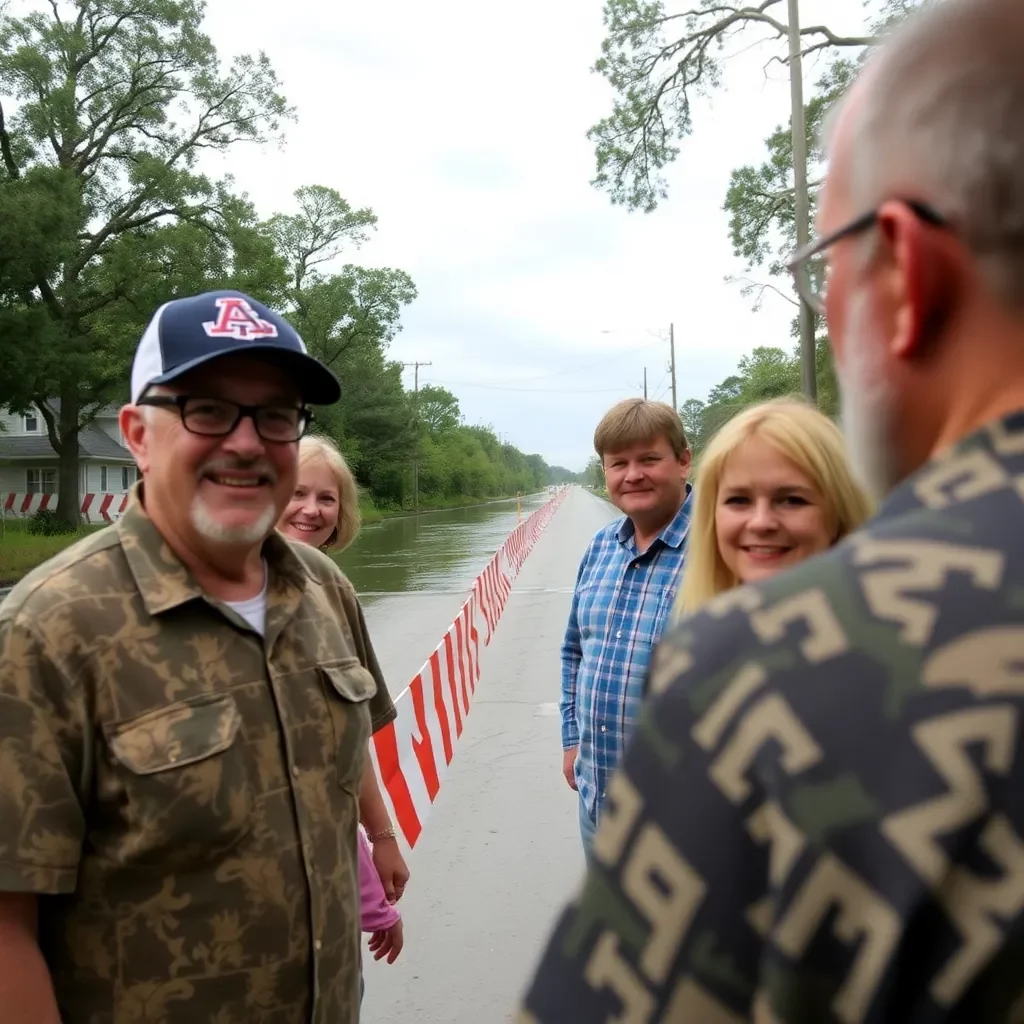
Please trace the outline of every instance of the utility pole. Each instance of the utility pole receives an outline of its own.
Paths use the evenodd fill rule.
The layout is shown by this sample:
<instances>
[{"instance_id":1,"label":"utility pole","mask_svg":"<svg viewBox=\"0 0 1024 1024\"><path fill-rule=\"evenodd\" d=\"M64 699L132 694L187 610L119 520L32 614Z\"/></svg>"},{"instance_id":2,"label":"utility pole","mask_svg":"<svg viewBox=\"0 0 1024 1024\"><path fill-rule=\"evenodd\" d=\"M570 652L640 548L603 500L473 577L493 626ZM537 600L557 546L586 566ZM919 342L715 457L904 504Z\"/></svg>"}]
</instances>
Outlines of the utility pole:
<instances>
[{"instance_id":1,"label":"utility pole","mask_svg":"<svg viewBox=\"0 0 1024 1024\"><path fill-rule=\"evenodd\" d=\"M405 367L414 367L414 420L415 430L413 456L414 511L418 512L419 508L418 497L418 458L419 436L418 397L418 375L420 366L432 366L431 362L416 361L401 364Z\"/></svg>"},{"instance_id":2,"label":"utility pole","mask_svg":"<svg viewBox=\"0 0 1024 1024\"><path fill-rule=\"evenodd\" d=\"M674 324L670 324L670 353L671 361L670 365L671 377L672 405L674 410L678 413L676 368L674 334Z\"/></svg>"},{"instance_id":3,"label":"utility pole","mask_svg":"<svg viewBox=\"0 0 1024 1024\"><path fill-rule=\"evenodd\" d=\"M644 366L643 391L645 401L648 397L647 382L647 368Z\"/></svg>"},{"instance_id":4,"label":"utility pole","mask_svg":"<svg viewBox=\"0 0 1024 1024\"><path fill-rule=\"evenodd\" d=\"M788 19L789 57L791 84L792 128L796 242L798 249L809 242L809 196L807 178L807 140L803 92L799 0L788 0ZM809 401L817 405L815 334L815 317L809 306L800 297L799 304L799 328L803 392ZM800 272L807 273L806 265Z\"/></svg>"}]
</instances>

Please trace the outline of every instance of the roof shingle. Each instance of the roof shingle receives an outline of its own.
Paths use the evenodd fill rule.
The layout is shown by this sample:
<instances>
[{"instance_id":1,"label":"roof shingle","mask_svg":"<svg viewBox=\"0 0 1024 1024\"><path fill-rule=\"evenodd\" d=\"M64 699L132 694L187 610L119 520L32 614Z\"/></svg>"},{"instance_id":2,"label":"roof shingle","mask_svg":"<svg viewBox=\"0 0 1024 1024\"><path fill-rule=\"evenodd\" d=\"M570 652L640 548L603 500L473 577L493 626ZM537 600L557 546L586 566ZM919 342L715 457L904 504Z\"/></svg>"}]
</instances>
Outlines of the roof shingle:
<instances>
[{"instance_id":1,"label":"roof shingle","mask_svg":"<svg viewBox=\"0 0 1024 1024\"><path fill-rule=\"evenodd\" d=\"M79 457L87 459L102 459L129 462L134 462L131 453L100 428L90 423L80 430L79 437ZM57 457L46 434L26 435L7 435L0 433L0 460L53 459Z\"/></svg>"}]
</instances>

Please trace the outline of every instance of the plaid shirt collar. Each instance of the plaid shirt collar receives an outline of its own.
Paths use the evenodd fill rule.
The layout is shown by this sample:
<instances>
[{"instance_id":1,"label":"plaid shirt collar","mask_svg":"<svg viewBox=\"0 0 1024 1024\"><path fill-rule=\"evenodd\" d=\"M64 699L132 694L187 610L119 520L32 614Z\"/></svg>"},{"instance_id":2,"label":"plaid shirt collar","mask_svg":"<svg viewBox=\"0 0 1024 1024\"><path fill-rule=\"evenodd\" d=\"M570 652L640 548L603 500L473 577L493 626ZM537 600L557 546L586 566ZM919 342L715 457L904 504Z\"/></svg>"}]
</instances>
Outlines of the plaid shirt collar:
<instances>
[{"instance_id":1,"label":"plaid shirt collar","mask_svg":"<svg viewBox=\"0 0 1024 1024\"><path fill-rule=\"evenodd\" d=\"M652 544L651 548L659 541L665 546L676 549L682 546L685 541L690 524L692 512L692 501L693 489L691 483L686 483L684 500L678 511L671 521L666 525ZM635 525L628 516L623 518L616 535L618 542L624 546L633 542L635 533Z\"/></svg>"}]
</instances>

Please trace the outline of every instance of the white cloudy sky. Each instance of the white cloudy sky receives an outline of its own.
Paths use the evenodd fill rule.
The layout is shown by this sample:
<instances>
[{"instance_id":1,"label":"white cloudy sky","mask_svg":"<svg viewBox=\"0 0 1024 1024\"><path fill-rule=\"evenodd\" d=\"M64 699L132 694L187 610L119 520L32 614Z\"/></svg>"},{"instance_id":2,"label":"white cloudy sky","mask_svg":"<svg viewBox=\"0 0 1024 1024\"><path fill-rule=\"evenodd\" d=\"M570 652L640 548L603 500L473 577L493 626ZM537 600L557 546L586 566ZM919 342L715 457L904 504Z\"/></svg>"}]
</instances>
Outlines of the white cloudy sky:
<instances>
[{"instance_id":1,"label":"white cloudy sky","mask_svg":"<svg viewBox=\"0 0 1024 1024\"><path fill-rule=\"evenodd\" d=\"M293 189L310 182L335 187L354 205L374 208L380 228L352 261L404 268L420 289L391 352L396 359L431 361L420 379L448 386L458 396L467 422L490 424L516 446L572 468L582 468L591 452L593 427L608 405L639 392L646 365L651 397L669 397L668 346L651 333L675 325L679 401L701 396L732 371L740 355L759 344L789 345L790 306L771 297L757 314L725 277L742 270L729 245L722 203L731 169L763 158L763 138L788 116L789 85L782 67L763 68L774 49L736 47L722 91L695 110L695 130L670 174L671 196L653 215L629 214L589 185L595 165L586 130L610 109L610 89L591 69L603 36L601 0L523 0L513 5L482 4L477 0L390 0L386 3L249 0L240 19L237 0L209 0L207 28L223 55L266 49L298 114L283 150L237 149L224 163L265 214L288 209ZM826 19L836 31L858 31L865 19L862 0L802 0L804 24Z\"/></svg>"}]
</instances>

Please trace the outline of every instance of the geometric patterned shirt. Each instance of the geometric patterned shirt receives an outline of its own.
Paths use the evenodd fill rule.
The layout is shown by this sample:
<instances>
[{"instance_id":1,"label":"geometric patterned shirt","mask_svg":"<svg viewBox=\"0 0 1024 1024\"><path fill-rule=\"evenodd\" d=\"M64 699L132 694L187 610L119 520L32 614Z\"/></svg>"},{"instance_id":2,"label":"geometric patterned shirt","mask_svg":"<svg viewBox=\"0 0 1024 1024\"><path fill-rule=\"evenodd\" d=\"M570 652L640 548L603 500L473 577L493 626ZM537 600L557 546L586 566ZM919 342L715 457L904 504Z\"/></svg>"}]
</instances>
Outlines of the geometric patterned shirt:
<instances>
[{"instance_id":1,"label":"geometric patterned shirt","mask_svg":"<svg viewBox=\"0 0 1024 1024\"><path fill-rule=\"evenodd\" d=\"M682 569L692 506L692 487L687 483L684 505L643 554L637 552L633 522L626 516L599 530L584 555L579 570L562 650L561 716L563 749L579 746L575 775L580 798L594 820L611 773L617 768L639 712L652 649L669 620Z\"/></svg>"},{"instance_id":2,"label":"geometric patterned shirt","mask_svg":"<svg viewBox=\"0 0 1024 1024\"><path fill-rule=\"evenodd\" d=\"M620 770L611 780L584 890L562 917L526 999L521 1024L772 1022L776 1024L986 1024L1024 1019L1024 413L992 423L934 459L892 492L875 519L827 553L758 585L731 590L669 632L654 656L648 699Z\"/></svg>"}]
</instances>

